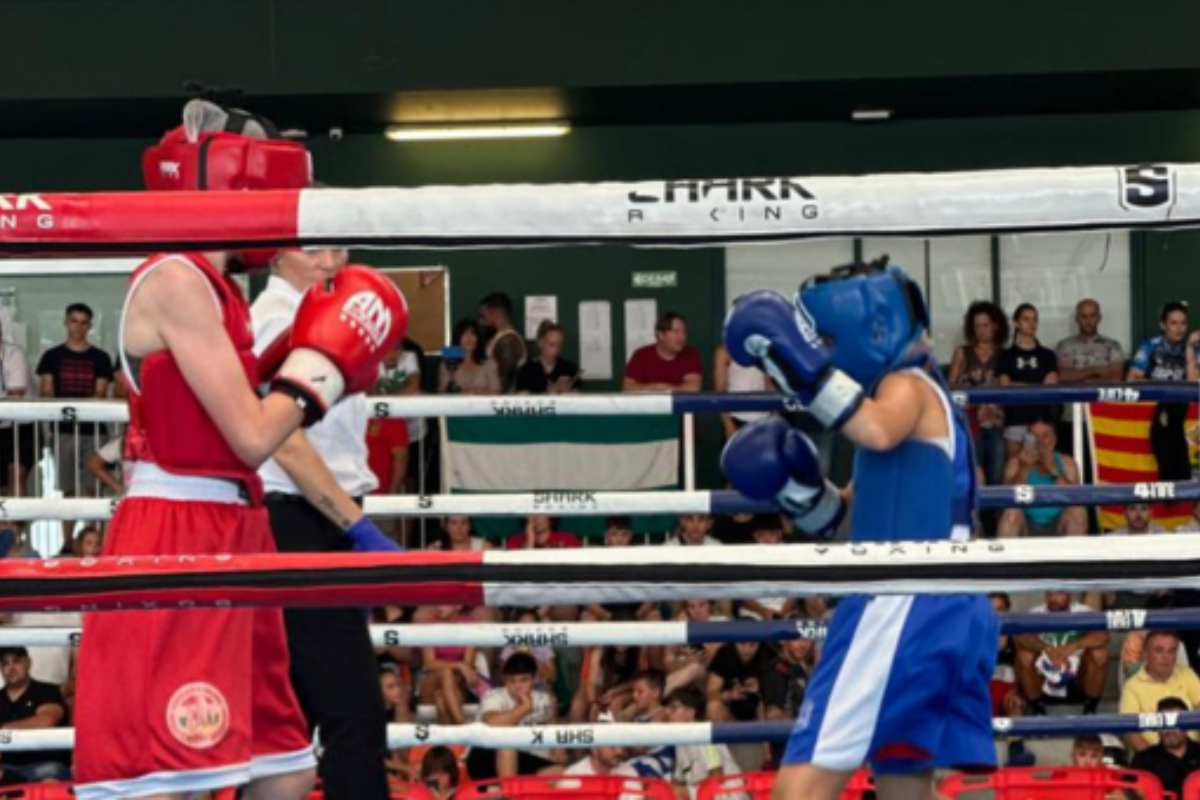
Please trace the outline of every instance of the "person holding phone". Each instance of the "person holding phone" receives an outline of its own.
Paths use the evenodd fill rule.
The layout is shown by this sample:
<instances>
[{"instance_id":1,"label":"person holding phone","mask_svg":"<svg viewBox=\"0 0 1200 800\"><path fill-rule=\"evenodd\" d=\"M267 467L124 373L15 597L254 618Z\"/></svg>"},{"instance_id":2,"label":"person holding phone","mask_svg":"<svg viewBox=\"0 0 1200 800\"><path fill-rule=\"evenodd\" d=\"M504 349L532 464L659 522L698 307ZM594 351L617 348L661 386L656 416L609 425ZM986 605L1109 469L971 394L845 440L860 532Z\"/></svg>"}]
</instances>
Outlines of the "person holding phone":
<instances>
[{"instance_id":1,"label":"person holding phone","mask_svg":"<svg viewBox=\"0 0 1200 800\"><path fill-rule=\"evenodd\" d=\"M1056 427L1049 419L1042 417L1030 424L1017 456L1008 460L1005 471L1005 484L1041 487L1075 485L1080 484L1080 472L1077 464L1071 456L1057 452ZM1066 508L1011 508L1002 513L997 530L997 537L1075 535L1085 535L1087 531L1086 509L1080 505Z\"/></svg>"},{"instance_id":2,"label":"person holding phone","mask_svg":"<svg viewBox=\"0 0 1200 800\"><path fill-rule=\"evenodd\" d=\"M561 394L580 391L582 372L576 364L560 357L565 336L562 327L553 321L545 320L539 325L537 333L538 358L527 362L520 367L517 374L517 392L531 394Z\"/></svg>"}]
</instances>

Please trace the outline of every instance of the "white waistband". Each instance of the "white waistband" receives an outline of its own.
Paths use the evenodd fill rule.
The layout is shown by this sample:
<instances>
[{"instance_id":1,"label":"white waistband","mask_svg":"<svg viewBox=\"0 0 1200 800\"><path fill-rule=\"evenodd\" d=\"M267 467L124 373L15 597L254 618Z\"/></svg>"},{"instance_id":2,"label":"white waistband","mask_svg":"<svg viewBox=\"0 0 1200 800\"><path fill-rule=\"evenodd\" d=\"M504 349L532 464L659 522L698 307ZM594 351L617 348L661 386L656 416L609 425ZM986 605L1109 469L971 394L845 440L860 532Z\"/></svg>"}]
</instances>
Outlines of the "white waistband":
<instances>
[{"instance_id":1,"label":"white waistband","mask_svg":"<svg viewBox=\"0 0 1200 800\"><path fill-rule=\"evenodd\" d=\"M229 480L169 473L151 462L135 462L133 473L126 497L142 497L246 505L246 500L239 485Z\"/></svg>"}]
</instances>

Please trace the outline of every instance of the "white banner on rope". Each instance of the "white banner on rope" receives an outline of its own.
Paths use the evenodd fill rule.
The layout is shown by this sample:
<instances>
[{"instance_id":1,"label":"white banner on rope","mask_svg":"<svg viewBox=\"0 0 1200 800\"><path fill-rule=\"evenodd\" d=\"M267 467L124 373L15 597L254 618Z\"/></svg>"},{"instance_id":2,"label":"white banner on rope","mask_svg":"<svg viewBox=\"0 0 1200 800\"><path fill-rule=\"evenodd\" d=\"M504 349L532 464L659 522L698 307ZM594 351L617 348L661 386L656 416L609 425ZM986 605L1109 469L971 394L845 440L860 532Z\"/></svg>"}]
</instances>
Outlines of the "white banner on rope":
<instances>
[{"instance_id":1,"label":"white banner on rope","mask_svg":"<svg viewBox=\"0 0 1200 800\"><path fill-rule=\"evenodd\" d=\"M302 240L352 243L357 246L514 246L565 243L611 243L689 246L725 242L798 239L817 236L912 235L966 232L1078 230L1200 224L1200 165L1153 165L826 177L772 177L654 181L635 183L477 186L304 191L299 196L298 233Z\"/></svg>"}]
</instances>

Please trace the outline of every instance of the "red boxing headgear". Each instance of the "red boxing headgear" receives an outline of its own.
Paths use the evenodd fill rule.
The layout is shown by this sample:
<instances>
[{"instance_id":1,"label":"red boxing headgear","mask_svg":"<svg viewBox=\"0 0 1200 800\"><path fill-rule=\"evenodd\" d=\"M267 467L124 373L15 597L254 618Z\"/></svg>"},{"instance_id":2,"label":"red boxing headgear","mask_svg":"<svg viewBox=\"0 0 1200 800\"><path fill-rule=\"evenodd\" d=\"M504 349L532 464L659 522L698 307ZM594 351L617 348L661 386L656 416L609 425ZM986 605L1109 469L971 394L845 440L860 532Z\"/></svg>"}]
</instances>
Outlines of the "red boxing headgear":
<instances>
[{"instance_id":1,"label":"red boxing headgear","mask_svg":"<svg viewBox=\"0 0 1200 800\"><path fill-rule=\"evenodd\" d=\"M303 144L279 138L271 122L239 111L226 111L204 101L192 101L184 111L185 124L168 132L158 144L147 149L143 156L143 177L147 189L159 191L176 191L298 189L312 186L311 156ZM251 250L237 253L238 259L247 270L267 266L276 250ZM241 133L252 124L263 131L263 136L255 137ZM225 129L216 131L206 126L218 121Z\"/></svg>"}]
</instances>

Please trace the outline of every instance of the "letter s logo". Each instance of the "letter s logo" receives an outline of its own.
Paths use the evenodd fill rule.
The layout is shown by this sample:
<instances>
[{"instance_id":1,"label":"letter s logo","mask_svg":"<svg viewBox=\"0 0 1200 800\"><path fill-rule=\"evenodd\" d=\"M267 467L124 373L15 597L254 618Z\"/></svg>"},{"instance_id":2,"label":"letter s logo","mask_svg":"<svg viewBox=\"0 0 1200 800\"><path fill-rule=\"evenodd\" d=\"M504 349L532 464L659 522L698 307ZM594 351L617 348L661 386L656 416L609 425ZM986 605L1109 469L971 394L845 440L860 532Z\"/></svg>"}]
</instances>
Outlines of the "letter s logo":
<instances>
[{"instance_id":1,"label":"letter s logo","mask_svg":"<svg viewBox=\"0 0 1200 800\"><path fill-rule=\"evenodd\" d=\"M1175 177L1169 166L1143 165L1124 168L1121 172L1120 198L1122 207L1128 210L1157 208L1174 204Z\"/></svg>"}]
</instances>

